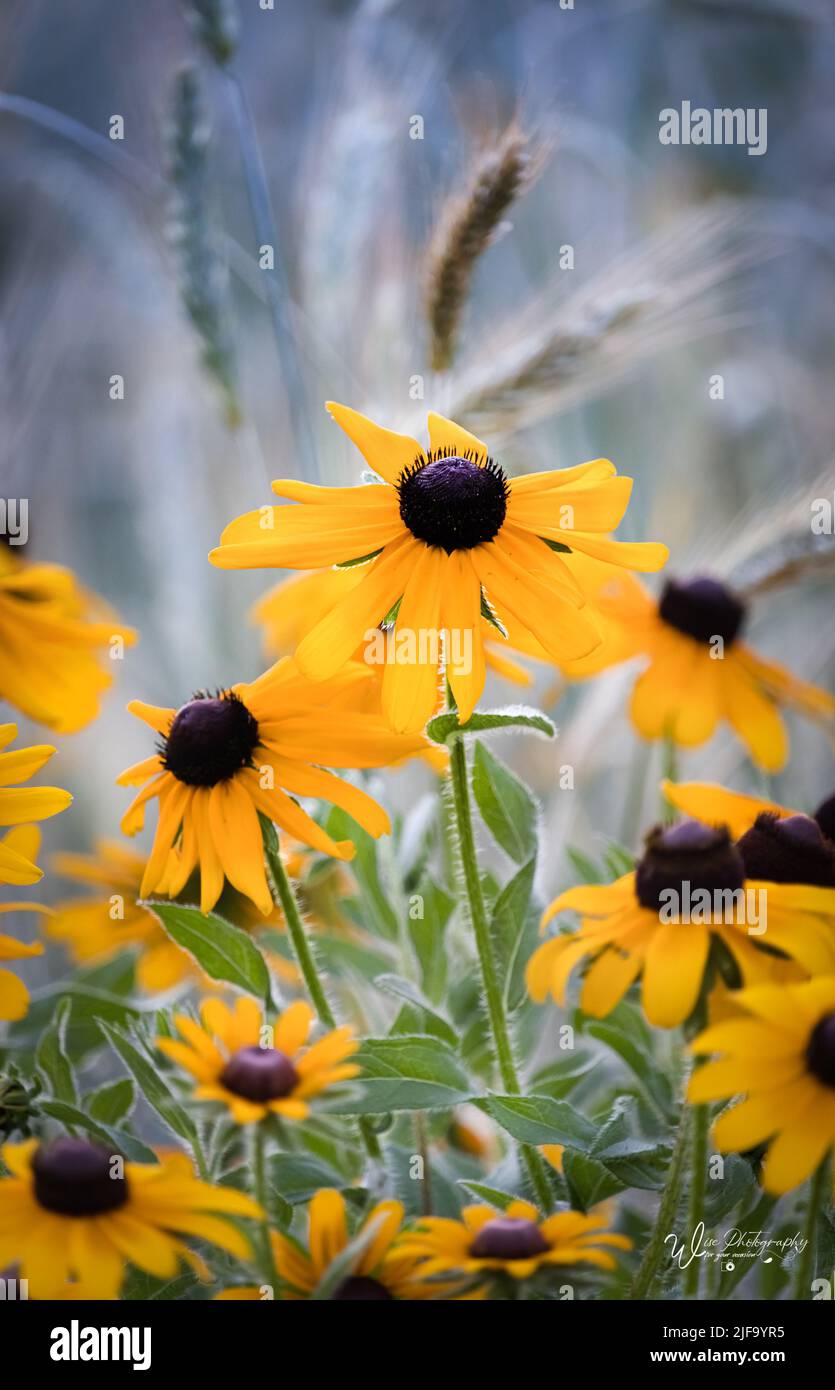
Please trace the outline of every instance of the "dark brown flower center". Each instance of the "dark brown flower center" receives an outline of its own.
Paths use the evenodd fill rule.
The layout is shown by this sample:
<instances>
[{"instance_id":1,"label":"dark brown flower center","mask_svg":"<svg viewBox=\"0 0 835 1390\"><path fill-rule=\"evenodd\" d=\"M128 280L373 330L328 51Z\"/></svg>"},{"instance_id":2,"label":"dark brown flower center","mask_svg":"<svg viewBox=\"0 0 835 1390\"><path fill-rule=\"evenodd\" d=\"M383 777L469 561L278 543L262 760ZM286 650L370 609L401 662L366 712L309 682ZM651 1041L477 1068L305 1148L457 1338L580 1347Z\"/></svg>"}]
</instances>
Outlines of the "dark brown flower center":
<instances>
[{"instance_id":1,"label":"dark brown flower center","mask_svg":"<svg viewBox=\"0 0 835 1390\"><path fill-rule=\"evenodd\" d=\"M694 820L687 820L668 828L657 827L647 836L645 852L637 866L635 881L636 896L643 907L656 911L669 901L661 896L674 892L681 895L686 882L691 894L698 890L717 891L742 889L745 876L743 861L725 828L713 828Z\"/></svg>"},{"instance_id":2,"label":"dark brown flower center","mask_svg":"<svg viewBox=\"0 0 835 1390\"><path fill-rule=\"evenodd\" d=\"M290 1094L299 1081L298 1073L289 1057L277 1049L246 1046L233 1053L220 1076L221 1083L234 1094L255 1102L264 1102L282 1098Z\"/></svg>"},{"instance_id":3,"label":"dark brown flower center","mask_svg":"<svg viewBox=\"0 0 835 1390\"><path fill-rule=\"evenodd\" d=\"M549 1245L536 1223L523 1218L498 1217L486 1223L477 1234L470 1248L470 1255L475 1258L513 1260L532 1258L548 1251Z\"/></svg>"},{"instance_id":4,"label":"dark brown flower center","mask_svg":"<svg viewBox=\"0 0 835 1390\"><path fill-rule=\"evenodd\" d=\"M450 553L456 550L467 550L494 539L505 522L508 488L504 471L490 459L481 465L469 457L438 451L420 460L402 473L397 485L402 521L416 538Z\"/></svg>"},{"instance_id":5,"label":"dark brown flower center","mask_svg":"<svg viewBox=\"0 0 835 1390\"><path fill-rule=\"evenodd\" d=\"M811 1035L807 1049L806 1062L809 1072L824 1085L835 1089L835 1014L828 1014L817 1024Z\"/></svg>"},{"instance_id":6,"label":"dark brown flower center","mask_svg":"<svg viewBox=\"0 0 835 1390\"><path fill-rule=\"evenodd\" d=\"M332 1296L332 1301L394 1301L393 1295L385 1286L375 1279L365 1276L352 1276L345 1280L336 1290Z\"/></svg>"},{"instance_id":7,"label":"dark brown flower center","mask_svg":"<svg viewBox=\"0 0 835 1390\"><path fill-rule=\"evenodd\" d=\"M122 1157L86 1140L62 1138L38 1147L33 1162L34 1192L39 1206L62 1215L78 1217L98 1215L122 1207L128 1201L128 1187Z\"/></svg>"},{"instance_id":8,"label":"dark brown flower center","mask_svg":"<svg viewBox=\"0 0 835 1390\"><path fill-rule=\"evenodd\" d=\"M182 782L194 786L212 786L231 777L243 767L251 765L252 755L258 741L258 723L241 699L230 692L214 697L198 694L178 711L160 751L166 769Z\"/></svg>"},{"instance_id":9,"label":"dark brown flower center","mask_svg":"<svg viewBox=\"0 0 835 1390\"><path fill-rule=\"evenodd\" d=\"M753 827L738 840L737 847L743 859L747 878L782 883L792 883L835 888L835 845L825 838L817 821L802 814L781 819L772 813L762 813L757 818Z\"/></svg>"},{"instance_id":10,"label":"dark brown flower center","mask_svg":"<svg viewBox=\"0 0 835 1390\"><path fill-rule=\"evenodd\" d=\"M824 836L831 841L835 841L835 793L818 806L814 814L814 818L817 822Z\"/></svg>"},{"instance_id":11,"label":"dark brown flower center","mask_svg":"<svg viewBox=\"0 0 835 1390\"><path fill-rule=\"evenodd\" d=\"M730 646L739 634L746 616L745 604L724 585L710 578L698 578L688 582L668 581L663 590L659 605L659 614L662 620L701 643L708 644L717 637L721 637L726 646Z\"/></svg>"}]
</instances>

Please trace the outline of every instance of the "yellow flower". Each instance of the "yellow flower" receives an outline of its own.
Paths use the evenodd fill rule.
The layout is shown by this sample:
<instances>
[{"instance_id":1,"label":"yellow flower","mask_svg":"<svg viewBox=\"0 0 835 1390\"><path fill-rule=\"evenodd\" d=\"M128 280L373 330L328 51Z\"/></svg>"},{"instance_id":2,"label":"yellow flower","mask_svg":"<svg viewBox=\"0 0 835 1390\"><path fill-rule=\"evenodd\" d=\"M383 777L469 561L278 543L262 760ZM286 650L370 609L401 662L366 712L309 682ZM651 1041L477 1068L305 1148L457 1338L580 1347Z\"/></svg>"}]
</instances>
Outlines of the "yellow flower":
<instances>
[{"instance_id":1,"label":"yellow flower","mask_svg":"<svg viewBox=\"0 0 835 1390\"><path fill-rule=\"evenodd\" d=\"M652 832L637 870L608 885L578 886L560 895L544 913L542 929L561 911L576 910L583 918L578 932L552 938L539 947L528 963L526 976L529 993L539 1003L550 993L558 1003L564 1003L566 985L574 967L590 959L580 998L581 1008L597 1018L609 1013L640 975L643 1009L650 1024L673 1028L691 1016L701 992L713 940L723 943L745 983L756 984L768 978L769 957L760 947L777 950L814 975L835 970L835 889L804 883L801 872L793 881L772 881L746 876L746 859L725 828L717 829L690 820L673 827ZM791 842L774 851L774 867L791 861ZM799 837L804 851L805 825Z\"/></svg>"},{"instance_id":2,"label":"yellow flower","mask_svg":"<svg viewBox=\"0 0 835 1390\"><path fill-rule=\"evenodd\" d=\"M13 784L26 781L43 767L56 750L44 745L20 749L14 752L0 752L0 826L12 827L0 841L0 883L17 886L28 886L41 880L42 871L35 862L40 843L40 833L36 826L24 823L48 818L66 809L72 801L71 793L55 787L24 788ZM0 1020L14 1021L24 1017L28 1009L29 991L12 971L0 969ZM41 943L27 945L6 934L0 934L0 961L31 958L43 953ZM44 910L32 902L6 902L0 905L0 913L21 911L38 912ZM0 725L0 749L6 749L18 733L15 724Z\"/></svg>"},{"instance_id":3,"label":"yellow flower","mask_svg":"<svg viewBox=\"0 0 835 1390\"><path fill-rule=\"evenodd\" d=\"M831 721L835 716L835 700L828 692L798 679L784 667L761 657L740 639L748 614L747 603L723 584L706 576L687 581L668 580L657 602L634 576L613 575L610 567L599 566L597 585L590 588L605 638L599 650L584 660L561 663L565 674L576 678L596 674L603 669L633 657L644 657L645 666L632 691L630 710L633 726L648 740L669 736L678 745L695 748L708 740L722 721L728 721L744 744L754 762L767 772L777 772L786 764L789 739L779 710L785 706L816 720Z\"/></svg>"},{"instance_id":4,"label":"yellow flower","mask_svg":"<svg viewBox=\"0 0 835 1390\"><path fill-rule=\"evenodd\" d=\"M745 1151L768 1142L761 1180L765 1189L774 1194L786 1193L809 1177L835 1145L835 974L798 984L764 985L738 992L736 1002L747 1011L747 1016L711 1026L695 1039L691 1049L698 1054L722 1053L722 1058L697 1067L690 1081L688 1100L699 1104L741 1095L745 1098L719 1116L714 1126L714 1138L719 1151Z\"/></svg>"},{"instance_id":5,"label":"yellow flower","mask_svg":"<svg viewBox=\"0 0 835 1390\"><path fill-rule=\"evenodd\" d=\"M366 566L351 566L346 568L332 567L291 576L281 581L260 598L251 609L252 620L263 627L263 648L266 656L273 658L292 654L301 642L329 613L334 605L359 586L367 574ZM529 685L533 681L530 672L514 658L518 653L543 663L549 663L548 654L539 642L506 615L502 621L508 636L503 636L487 618L482 619L481 629L486 667L505 679L519 685ZM383 664L370 667L378 678L376 686L369 684L366 693L369 709L377 712L381 709ZM354 655L358 661L363 659L366 644L362 642ZM438 706L442 707L443 699L439 690Z\"/></svg>"},{"instance_id":6,"label":"yellow flower","mask_svg":"<svg viewBox=\"0 0 835 1390\"><path fill-rule=\"evenodd\" d=\"M157 992L169 989L185 980L202 978L191 956L180 948L168 937L155 914L140 904L140 886L147 859L112 841L97 841L93 856L62 852L51 856L50 867L61 876L100 889L101 896L60 901L44 925L47 935L67 947L76 963L105 962L129 947L138 947L137 980L143 991Z\"/></svg>"},{"instance_id":7,"label":"yellow flower","mask_svg":"<svg viewBox=\"0 0 835 1390\"><path fill-rule=\"evenodd\" d=\"M397 659L385 662L382 693L383 711L394 729L413 732L423 727L437 707L442 631L449 637L445 670L463 721L470 716L485 684L482 604L488 604L499 619L514 619L557 661L586 655L599 644L595 622L582 611L586 600L572 573L570 550L601 557L630 568L657 570L666 562L667 549L659 544L619 543L607 538L627 509L632 483L604 459L565 470L508 479L482 442L461 427L435 414L429 414L429 451L412 438L386 430L346 406L329 403L331 413L383 481L359 487L332 490L287 480L272 484L276 494L302 505L259 509L230 523L210 557L219 567L232 569L268 567L306 569L363 560L363 577L300 642L295 659L309 678L322 681L335 674L387 619Z\"/></svg>"},{"instance_id":8,"label":"yellow flower","mask_svg":"<svg viewBox=\"0 0 835 1390\"><path fill-rule=\"evenodd\" d=\"M364 667L350 666L333 680L314 685L303 678L289 659L283 659L252 684L239 684L212 697L201 693L177 710L132 701L128 708L161 736L160 752L123 772L119 785L144 785L121 821L121 829L130 836L143 827L145 802L157 796L161 805L154 843L139 889L142 898L155 891L176 897L199 864L202 911L211 911L222 893L225 878L266 916L274 911L265 871L259 811L299 842L339 859L350 859L355 852L351 840L335 842L292 798L315 796L340 807L375 838L391 829L387 813L366 793L320 766L363 768L380 766L418 752L426 746L424 739L393 734L379 716L349 708L353 690L370 679Z\"/></svg>"},{"instance_id":9,"label":"yellow flower","mask_svg":"<svg viewBox=\"0 0 835 1390\"><path fill-rule=\"evenodd\" d=\"M331 1030L310 1046L306 1045L314 1014L307 1002L297 1000L278 1016L272 1029L265 1029L262 1011L252 998L240 997L233 1010L217 998L205 1000L201 1006L202 1027L186 1015L175 1015L174 1022L184 1041L158 1037L157 1048L192 1075L198 1083L193 1097L225 1103L237 1124L255 1123L273 1113L287 1119L304 1120L310 1111L308 1100L336 1083L359 1074L360 1067L346 1061L359 1047L348 1026ZM269 1045L263 1045L265 1032L270 1038Z\"/></svg>"},{"instance_id":10,"label":"yellow flower","mask_svg":"<svg viewBox=\"0 0 835 1390\"><path fill-rule=\"evenodd\" d=\"M403 1253L424 1257L420 1270L424 1277L439 1275L477 1276L483 1284L501 1272L521 1281L550 1266L589 1264L608 1270L616 1269L616 1261L608 1248L629 1250L632 1243L627 1237L606 1231L604 1218L569 1210L541 1219L537 1209L526 1201L517 1200L510 1203L502 1215L488 1205L466 1206L462 1212L463 1221L430 1217L422 1219L416 1231L404 1235L396 1247Z\"/></svg>"},{"instance_id":11,"label":"yellow flower","mask_svg":"<svg viewBox=\"0 0 835 1390\"><path fill-rule=\"evenodd\" d=\"M105 668L104 659L114 638L129 646L137 640L134 632L117 621L100 599L81 588L71 571L52 564L35 564L19 560L6 545L0 547L0 696L34 720L64 734L78 731L97 716L101 694L112 684L112 676Z\"/></svg>"},{"instance_id":12,"label":"yellow flower","mask_svg":"<svg viewBox=\"0 0 835 1390\"><path fill-rule=\"evenodd\" d=\"M356 1234L360 1235L374 1225L375 1232L330 1298L334 1301L424 1300L443 1297L452 1285L431 1285L423 1282L417 1272L419 1257L401 1252L396 1243L403 1220L404 1209L400 1201L388 1200L379 1203L370 1211ZM271 1231L271 1240L277 1270L287 1287L281 1296L292 1301L310 1298L333 1262L348 1247L349 1239L345 1200L337 1190L321 1189L309 1202L308 1249L302 1249L293 1239ZM260 1294L257 1288L226 1290L219 1299L259 1298Z\"/></svg>"},{"instance_id":13,"label":"yellow flower","mask_svg":"<svg viewBox=\"0 0 835 1390\"><path fill-rule=\"evenodd\" d=\"M210 1277L203 1261L178 1237L191 1236L208 1241L244 1261L251 1255L249 1242L224 1216L262 1217L261 1208L243 1193L196 1180L190 1161L184 1155L166 1155L158 1165L130 1163L100 1146L82 1139L64 1138L41 1144L35 1139L2 1148L2 1159L12 1176L0 1180L0 1268L18 1267L21 1279L28 1279L30 1295L37 1299L117 1299L127 1262L162 1280L176 1276L180 1260L186 1260L202 1278Z\"/></svg>"}]
</instances>

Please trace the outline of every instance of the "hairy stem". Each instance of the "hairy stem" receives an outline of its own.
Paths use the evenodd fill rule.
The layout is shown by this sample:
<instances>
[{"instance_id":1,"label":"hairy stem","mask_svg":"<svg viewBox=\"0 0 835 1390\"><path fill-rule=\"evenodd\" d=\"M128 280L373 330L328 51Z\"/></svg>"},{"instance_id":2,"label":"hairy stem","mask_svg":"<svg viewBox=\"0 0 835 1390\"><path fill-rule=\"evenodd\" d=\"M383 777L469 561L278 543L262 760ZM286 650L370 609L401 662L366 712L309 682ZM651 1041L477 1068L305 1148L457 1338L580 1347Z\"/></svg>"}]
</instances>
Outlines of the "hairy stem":
<instances>
[{"instance_id":1,"label":"hairy stem","mask_svg":"<svg viewBox=\"0 0 835 1390\"><path fill-rule=\"evenodd\" d=\"M494 1051L503 1085L508 1094L521 1094L520 1087L489 928L489 924L479 874L469 790L466 752L463 737L453 739L451 754L451 776L458 855L464 879L466 906L474 934ZM552 1207L551 1191L541 1156L533 1146L523 1144L519 1147L537 1200L545 1213Z\"/></svg>"},{"instance_id":2,"label":"hairy stem","mask_svg":"<svg viewBox=\"0 0 835 1390\"><path fill-rule=\"evenodd\" d=\"M673 1151L666 1185L659 1207L655 1223L640 1266L633 1281L629 1296L633 1300L639 1300L648 1296L654 1283L664 1250L665 1241L671 1230L678 1208L685 1168L691 1130L692 1108L685 1101L682 1105L678 1131Z\"/></svg>"},{"instance_id":3,"label":"hairy stem","mask_svg":"<svg viewBox=\"0 0 835 1390\"><path fill-rule=\"evenodd\" d=\"M828 1182L830 1167L828 1155L821 1163L809 1181L806 1216L803 1233L807 1244L799 1257L794 1296L795 1300L805 1301L810 1299L812 1282L815 1274L816 1260L816 1241L817 1223Z\"/></svg>"}]
</instances>

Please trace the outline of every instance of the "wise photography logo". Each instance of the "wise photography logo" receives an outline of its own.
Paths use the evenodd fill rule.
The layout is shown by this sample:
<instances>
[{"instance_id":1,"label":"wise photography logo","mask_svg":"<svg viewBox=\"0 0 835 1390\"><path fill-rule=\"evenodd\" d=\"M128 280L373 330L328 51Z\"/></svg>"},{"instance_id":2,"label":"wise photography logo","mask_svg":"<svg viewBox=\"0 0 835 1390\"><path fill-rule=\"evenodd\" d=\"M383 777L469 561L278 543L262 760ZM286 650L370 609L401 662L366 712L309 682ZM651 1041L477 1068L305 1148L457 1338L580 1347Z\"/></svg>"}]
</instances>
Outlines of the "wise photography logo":
<instances>
[{"instance_id":1,"label":"wise photography logo","mask_svg":"<svg viewBox=\"0 0 835 1390\"><path fill-rule=\"evenodd\" d=\"M57 1362L124 1362L130 1364L133 1370L145 1371L151 1367L151 1327L98 1327L81 1325L78 1320L71 1320L68 1326L57 1326L51 1329L50 1350L50 1360Z\"/></svg>"},{"instance_id":2,"label":"wise photography logo","mask_svg":"<svg viewBox=\"0 0 835 1390\"><path fill-rule=\"evenodd\" d=\"M682 1236L670 1231L664 1240L670 1251L670 1261L681 1271L700 1261L709 1264L720 1263L725 1271L732 1272L741 1263L756 1263L771 1264L775 1259L781 1262L791 1262L804 1253L809 1241L799 1232L778 1237L770 1237L762 1230L755 1231L731 1228L721 1234L707 1235L704 1221L700 1222L693 1231Z\"/></svg>"}]
</instances>

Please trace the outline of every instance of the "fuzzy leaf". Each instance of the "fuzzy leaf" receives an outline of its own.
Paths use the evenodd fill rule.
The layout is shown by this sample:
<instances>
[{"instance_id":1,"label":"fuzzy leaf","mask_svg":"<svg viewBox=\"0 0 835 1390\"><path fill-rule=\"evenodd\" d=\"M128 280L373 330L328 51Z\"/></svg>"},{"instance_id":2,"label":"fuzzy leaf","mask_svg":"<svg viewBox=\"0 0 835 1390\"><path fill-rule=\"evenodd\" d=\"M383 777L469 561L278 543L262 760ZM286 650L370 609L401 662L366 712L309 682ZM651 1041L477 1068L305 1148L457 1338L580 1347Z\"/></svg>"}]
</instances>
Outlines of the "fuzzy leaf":
<instances>
[{"instance_id":1,"label":"fuzzy leaf","mask_svg":"<svg viewBox=\"0 0 835 1390\"><path fill-rule=\"evenodd\" d=\"M157 1068L136 1046L116 1028L103 1024L102 1030L116 1052L135 1079L146 1100L173 1132L193 1145L198 1138L194 1121L170 1089Z\"/></svg>"},{"instance_id":2,"label":"fuzzy leaf","mask_svg":"<svg viewBox=\"0 0 835 1390\"><path fill-rule=\"evenodd\" d=\"M197 907L155 901L142 904L157 916L166 932L176 944L187 952L210 978L232 984L262 1000L270 1000L270 976L263 957L249 934L214 914L203 914Z\"/></svg>"},{"instance_id":3,"label":"fuzzy leaf","mask_svg":"<svg viewBox=\"0 0 835 1390\"><path fill-rule=\"evenodd\" d=\"M473 1087L457 1058L448 1047L437 1038L424 1035L414 1035L365 1040L352 1060L362 1068L361 1074L350 1086L356 1093L327 1106L331 1112L347 1114L379 1114L402 1111L447 1109L472 1098Z\"/></svg>"},{"instance_id":4,"label":"fuzzy leaf","mask_svg":"<svg viewBox=\"0 0 835 1390\"><path fill-rule=\"evenodd\" d=\"M492 1094L477 1102L498 1124L520 1142L532 1144L561 1143L585 1152L590 1148L597 1134L596 1126L565 1101L556 1100L544 1095L519 1096Z\"/></svg>"},{"instance_id":5,"label":"fuzzy leaf","mask_svg":"<svg viewBox=\"0 0 835 1390\"><path fill-rule=\"evenodd\" d=\"M551 720L539 710L521 705L488 711L475 711L469 720L460 725L456 711L450 711L437 715L427 724L426 731L429 738L440 744L446 744L451 737L460 734L485 732L489 730L516 728L529 728L553 738L556 729Z\"/></svg>"},{"instance_id":6,"label":"fuzzy leaf","mask_svg":"<svg viewBox=\"0 0 835 1390\"><path fill-rule=\"evenodd\" d=\"M66 1102L57 1100L49 1100L42 1103L43 1111L70 1129L81 1129L106 1146L114 1153L121 1153L130 1161L145 1163L157 1163L157 1155L140 1140L125 1131L114 1128L86 1114L79 1108Z\"/></svg>"},{"instance_id":7,"label":"fuzzy leaf","mask_svg":"<svg viewBox=\"0 0 835 1390\"><path fill-rule=\"evenodd\" d=\"M484 745L477 743L474 758L472 780L473 791L481 814L487 826L500 846L516 863L523 865L535 858L537 847L537 805L528 788Z\"/></svg>"},{"instance_id":8,"label":"fuzzy leaf","mask_svg":"<svg viewBox=\"0 0 835 1390\"><path fill-rule=\"evenodd\" d=\"M78 1098L73 1069L65 1048L67 1028L72 1005L70 998L63 998L58 1005L51 1023L42 1034L36 1052L37 1065L46 1077L53 1095L56 1099L75 1104Z\"/></svg>"},{"instance_id":9,"label":"fuzzy leaf","mask_svg":"<svg viewBox=\"0 0 835 1390\"><path fill-rule=\"evenodd\" d=\"M122 1078L114 1082L104 1085L96 1092L85 1097L85 1105L91 1117L108 1125L115 1124L129 1115L135 1103L135 1088L131 1078Z\"/></svg>"},{"instance_id":10,"label":"fuzzy leaf","mask_svg":"<svg viewBox=\"0 0 835 1390\"><path fill-rule=\"evenodd\" d=\"M438 1012L413 983L395 974L382 974L375 978L374 983L378 989L404 1001L423 1013L435 1026L429 1031L441 1038L453 1048L457 1047L458 1039L456 1032L450 1023Z\"/></svg>"}]
</instances>

